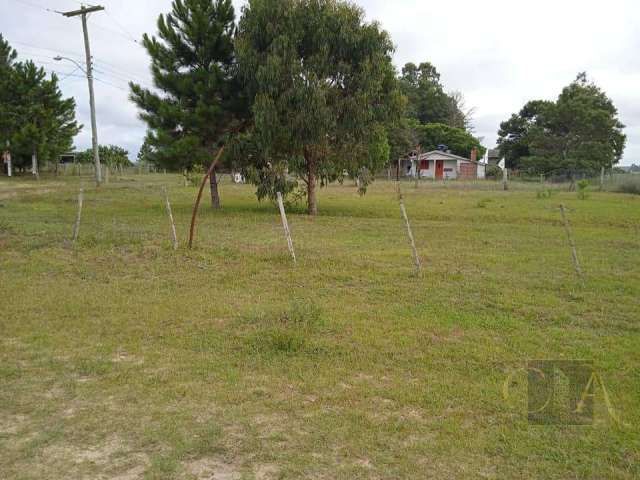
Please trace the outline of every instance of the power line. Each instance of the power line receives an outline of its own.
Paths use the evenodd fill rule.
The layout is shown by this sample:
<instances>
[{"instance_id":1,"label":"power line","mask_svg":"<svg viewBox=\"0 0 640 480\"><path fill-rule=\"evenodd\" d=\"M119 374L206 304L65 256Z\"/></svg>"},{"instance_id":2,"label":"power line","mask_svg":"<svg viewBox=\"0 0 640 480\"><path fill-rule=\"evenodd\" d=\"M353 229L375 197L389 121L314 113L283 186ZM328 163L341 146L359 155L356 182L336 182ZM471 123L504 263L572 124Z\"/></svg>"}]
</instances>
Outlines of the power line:
<instances>
[{"instance_id":1,"label":"power line","mask_svg":"<svg viewBox=\"0 0 640 480\"><path fill-rule=\"evenodd\" d=\"M105 31L111 34L119 36L125 40L133 43L139 47L141 47L140 43L136 40L116 30L109 27L104 26L95 22L91 22L93 26Z\"/></svg>"},{"instance_id":2,"label":"power line","mask_svg":"<svg viewBox=\"0 0 640 480\"><path fill-rule=\"evenodd\" d=\"M94 59L92 56L93 64L99 64L99 69L95 69L101 74L113 77L117 81L134 81L142 85L147 88L151 88L143 78L106 61ZM144 48L138 40L114 17L104 10L110 19L121 31L106 27L95 22L91 23L98 28L119 36L130 42L135 44L140 47ZM12 43L37 51L45 51L63 54L78 57L82 57L82 53L75 51L69 51L38 46L24 42L18 41L12 41ZM18 3L21 3L29 7L55 14L65 14L63 12L45 7L26 0L12 0ZM126 88L101 78L94 77L95 80L116 89L128 92L128 84ZM61 73L54 70L48 70L62 76L59 80L61 81L71 77L81 77L75 74L78 68L70 72ZM26 51L26 55L49 59L50 57L40 53L35 53ZM37 60L37 63L45 65L54 65L54 63ZM76 0L72 0L76 3L82 6L84 4ZM94 5L85 4L90 7Z\"/></svg>"},{"instance_id":3,"label":"power line","mask_svg":"<svg viewBox=\"0 0 640 480\"><path fill-rule=\"evenodd\" d=\"M94 79L99 82L107 85L122 91L127 92L128 92L128 89L121 86L115 85L115 84L104 80L100 78L94 76Z\"/></svg>"},{"instance_id":4,"label":"power line","mask_svg":"<svg viewBox=\"0 0 640 480\"><path fill-rule=\"evenodd\" d=\"M106 15L108 16L125 35L127 37L132 41L140 46L140 42L113 16L106 10L105 11Z\"/></svg>"},{"instance_id":5,"label":"power line","mask_svg":"<svg viewBox=\"0 0 640 480\"><path fill-rule=\"evenodd\" d=\"M123 81L132 81L141 84L147 88L151 88L146 80L141 76L125 70L105 61L93 58L93 62L96 66L96 70L103 75L110 76ZM12 41L12 43L25 46L29 49L37 51L37 50L48 51L56 53L61 53L79 57L80 54L72 52L44 47L40 47L22 42ZM21 55L23 56L45 58L47 61L37 60L37 58L33 61L40 64L50 64L54 65L54 63L48 61L54 57L38 53L27 52ZM73 60L82 61L80 58L76 58Z\"/></svg>"},{"instance_id":6,"label":"power line","mask_svg":"<svg viewBox=\"0 0 640 480\"><path fill-rule=\"evenodd\" d=\"M26 46L26 47L37 50L43 50L52 52L57 53L63 53L61 54L76 56L81 58L83 55L82 53L62 50L58 49L54 49L45 47L40 47L23 42L19 41L12 40L10 43Z\"/></svg>"},{"instance_id":7,"label":"power line","mask_svg":"<svg viewBox=\"0 0 640 480\"><path fill-rule=\"evenodd\" d=\"M74 70L70 72L60 72L52 69L48 69L47 71L54 74L58 75L58 80L61 81L70 77L82 79L83 79L87 78L83 75L81 75L74 73L78 70Z\"/></svg>"},{"instance_id":8,"label":"power line","mask_svg":"<svg viewBox=\"0 0 640 480\"><path fill-rule=\"evenodd\" d=\"M52 13L57 14L63 13L62 12L44 7L44 6L29 2L25 0L12 0L14 1L30 7L33 8L38 9Z\"/></svg>"},{"instance_id":9,"label":"power line","mask_svg":"<svg viewBox=\"0 0 640 480\"><path fill-rule=\"evenodd\" d=\"M94 69L97 72L103 75L110 76L120 81L123 81L127 83L132 82L143 85L145 88L152 89L147 82L139 78L134 78L137 77L132 74L127 73L126 75L104 69L101 65Z\"/></svg>"},{"instance_id":10,"label":"power line","mask_svg":"<svg viewBox=\"0 0 640 480\"><path fill-rule=\"evenodd\" d=\"M67 74L64 76L59 78L60 83L61 82L69 78L70 77L81 78L85 78L85 76L83 75L75 75L75 74L79 69L80 71L80 67L76 67L72 72Z\"/></svg>"}]
</instances>

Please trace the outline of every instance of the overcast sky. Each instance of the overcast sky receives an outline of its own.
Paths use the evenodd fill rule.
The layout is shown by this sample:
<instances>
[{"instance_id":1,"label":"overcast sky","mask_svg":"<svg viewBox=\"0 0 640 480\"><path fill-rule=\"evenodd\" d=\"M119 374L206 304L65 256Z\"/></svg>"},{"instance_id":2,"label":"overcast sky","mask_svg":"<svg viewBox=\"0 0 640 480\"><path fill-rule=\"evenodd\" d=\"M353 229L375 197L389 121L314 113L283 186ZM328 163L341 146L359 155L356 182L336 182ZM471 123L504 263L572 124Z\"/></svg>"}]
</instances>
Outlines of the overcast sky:
<instances>
[{"instance_id":1,"label":"overcast sky","mask_svg":"<svg viewBox=\"0 0 640 480\"><path fill-rule=\"evenodd\" d=\"M462 91L469 107L476 109L474 120L476 132L488 147L494 147L499 124L531 99L554 99L579 71L585 71L614 101L627 128L628 141L623 164L640 163L640 3L636 0L539 0L535 1L469 0L428 1L424 0L358 0L370 20L377 20L391 35L396 45L395 64L399 69L407 62L431 61L440 72L446 89ZM137 42L144 32L154 33L157 14L169 11L171 0L103 0L106 12L94 13L89 20L92 51L96 67L96 88L100 143L120 145L128 149L134 159L144 136L145 126L137 117L136 109L128 99L127 83L129 79L145 84L151 84L146 53ZM52 58L58 54L83 62L82 28L79 19L68 19L50 10L71 10L80 7L76 0L0 0L0 31L18 51L22 59L31 59L48 69L60 73L64 95L76 97L78 119L86 126L76 140L77 148L90 147L90 127L87 85L81 71L68 61L54 62ZM245 0L234 0L238 15Z\"/></svg>"}]
</instances>

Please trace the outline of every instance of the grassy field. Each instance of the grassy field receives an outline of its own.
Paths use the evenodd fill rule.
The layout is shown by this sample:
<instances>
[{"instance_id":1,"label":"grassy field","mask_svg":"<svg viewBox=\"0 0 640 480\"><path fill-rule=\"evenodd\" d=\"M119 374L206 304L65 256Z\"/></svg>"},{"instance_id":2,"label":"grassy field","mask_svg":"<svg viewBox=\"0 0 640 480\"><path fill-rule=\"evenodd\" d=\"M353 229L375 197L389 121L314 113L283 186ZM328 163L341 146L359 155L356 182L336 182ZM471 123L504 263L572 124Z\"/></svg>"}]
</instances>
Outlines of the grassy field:
<instances>
[{"instance_id":1,"label":"grassy field","mask_svg":"<svg viewBox=\"0 0 640 480\"><path fill-rule=\"evenodd\" d=\"M489 183L478 189L465 184L405 186L406 204L425 269L421 277L414 276L410 251L392 183L377 182L362 199L352 185L334 185L320 192L320 217L305 217L302 206L288 213L299 265L291 265L277 210L269 203L258 204L250 186L222 185L223 211L215 212L203 202L195 249L172 251L160 185L167 184L183 246L196 189L182 186L180 176L134 175L114 180L99 192L88 186L78 244L68 245L75 216L78 179L0 179L0 479L396 479L538 478L553 479L640 478L640 196L593 192L586 201L564 191L539 199L535 188L515 185L508 193ZM601 388L596 390L594 423L588 426L532 425L527 421L527 376L523 369L529 359L590 359L607 387L610 409ZM558 206L566 204L585 280L576 277Z\"/></svg>"}]
</instances>

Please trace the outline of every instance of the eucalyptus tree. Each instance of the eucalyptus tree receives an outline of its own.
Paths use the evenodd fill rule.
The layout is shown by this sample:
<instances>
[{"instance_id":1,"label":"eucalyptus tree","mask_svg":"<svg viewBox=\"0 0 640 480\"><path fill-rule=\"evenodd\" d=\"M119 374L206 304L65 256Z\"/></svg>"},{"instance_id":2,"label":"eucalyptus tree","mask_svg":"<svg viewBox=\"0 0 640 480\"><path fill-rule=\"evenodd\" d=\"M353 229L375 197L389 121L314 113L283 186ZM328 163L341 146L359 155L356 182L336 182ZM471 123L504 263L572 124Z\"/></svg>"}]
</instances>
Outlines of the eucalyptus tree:
<instances>
[{"instance_id":1,"label":"eucalyptus tree","mask_svg":"<svg viewBox=\"0 0 640 480\"><path fill-rule=\"evenodd\" d=\"M365 21L363 10L349 2L337 0L249 0L240 19L236 50L241 77L252 105L253 127L243 140L249 146L240 157L245 169L254 173L248 177L258 185L258 197L275 196L275 186L287 186L287 175L293 175L304 183L309 215L318 214L317 188L341 176L345 170L354 174L362 169L374 172L386 164L390 154L389 131L401 118L404 108L404 98L399 89L392 61L393 45L389 35L376 24Z\"/></svg>"}]
</instances>

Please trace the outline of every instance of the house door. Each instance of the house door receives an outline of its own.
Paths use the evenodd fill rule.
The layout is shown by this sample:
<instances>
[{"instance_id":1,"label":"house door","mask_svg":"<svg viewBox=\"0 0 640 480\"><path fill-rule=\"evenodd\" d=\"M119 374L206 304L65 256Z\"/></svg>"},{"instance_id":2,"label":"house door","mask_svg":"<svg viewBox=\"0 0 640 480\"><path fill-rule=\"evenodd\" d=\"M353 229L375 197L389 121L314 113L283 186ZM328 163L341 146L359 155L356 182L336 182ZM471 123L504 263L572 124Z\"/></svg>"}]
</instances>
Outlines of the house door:
<instances>
[{"instance_id":1,"label":"house door","mask_svg":"<svg viewBox=\"0 0 640 480\"><path fill-rule=\"evenodd\" d=\"M443 179L444 173L444 161L442 160L436 160L435 171L435 175L436 179Z\"/></svg>"}]
</instances>

